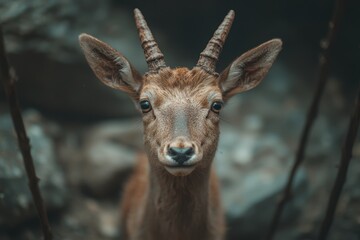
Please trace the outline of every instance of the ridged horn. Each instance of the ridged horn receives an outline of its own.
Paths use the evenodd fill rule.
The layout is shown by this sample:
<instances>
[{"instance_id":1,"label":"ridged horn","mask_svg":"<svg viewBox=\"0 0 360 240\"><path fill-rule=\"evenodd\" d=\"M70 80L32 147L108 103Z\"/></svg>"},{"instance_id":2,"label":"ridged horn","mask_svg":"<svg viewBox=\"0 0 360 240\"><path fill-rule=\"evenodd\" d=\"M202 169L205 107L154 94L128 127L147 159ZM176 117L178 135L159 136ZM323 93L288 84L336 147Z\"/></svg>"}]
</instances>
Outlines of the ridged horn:
<instances>
[{"instance_id":1,"label":"ridged horn","mask_svg":"<svg viewBox=\"0 0 360 240\"><path fill-rule=\"evenodd\" d=\"M145 19L140 10L136 8L135 10L134 8L134 16L141 43L142 48L143 48L146 61L148 65L149 71L150 72L156 72L161 68L167 67L164 60L164 56L160 50L149 28Z\"/></svg>"},{"instance_id":2,"label":"ridged horn","mask_svg":"<svg viewBox=\"0 0 360 240\"><path fill-rule=\"evenodd\" d=\"M205 49L200 53L200 57L196 65L196 66L201 68L210 73L210 74L217 75L216 71L215 73L216 65L217 61L226 39L229 32L232 24L235 17L235 12L232 10L230 10L226 17L225 17L223 21L215 32L213 36L208 43Z\"/></svg>"}]
</instances>

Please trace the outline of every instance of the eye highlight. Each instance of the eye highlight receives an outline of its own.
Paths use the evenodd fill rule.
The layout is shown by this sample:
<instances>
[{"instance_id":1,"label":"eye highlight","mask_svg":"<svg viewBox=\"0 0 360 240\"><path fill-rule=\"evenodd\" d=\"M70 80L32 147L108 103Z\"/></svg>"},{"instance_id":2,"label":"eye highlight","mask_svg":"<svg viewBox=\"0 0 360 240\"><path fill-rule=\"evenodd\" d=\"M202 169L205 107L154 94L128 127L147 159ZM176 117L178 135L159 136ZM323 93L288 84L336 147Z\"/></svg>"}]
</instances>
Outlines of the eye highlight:
<instances>
[{"instance_id":1,"label":"eye highlight","mask_svg":"<svg viewBox=\"0 0 360 240\"><path fill-rule=\"evenodd\" d=\"M211 110L216 113L219 113L223 106L223 103L218 101L216 101L212 103Z\"/></svg>"},{"instance_id":2,"label":"eye highlight","mask_svg":"<svg viewBox=\"0 0 360 240\"><path fill-rule=\"evenodd\" d=\"M149 112L152 108L152 107L149 101L147 100L141 100L139 103L141 109L143 113L145 113Z\"/></svg>"}]
</instances>

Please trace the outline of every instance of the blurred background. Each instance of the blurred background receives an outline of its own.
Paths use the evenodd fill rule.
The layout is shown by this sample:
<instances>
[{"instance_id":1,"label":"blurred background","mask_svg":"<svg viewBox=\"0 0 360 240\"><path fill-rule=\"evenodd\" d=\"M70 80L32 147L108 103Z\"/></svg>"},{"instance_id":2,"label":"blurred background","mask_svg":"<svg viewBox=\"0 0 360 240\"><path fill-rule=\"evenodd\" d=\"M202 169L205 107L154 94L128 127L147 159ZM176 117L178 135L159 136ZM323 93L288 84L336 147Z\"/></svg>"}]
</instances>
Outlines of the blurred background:
<instances>
[{"instance_id":1,"label":"blurred background","mask_svg":"<svg viewBox=\"0 0 360 240\"><path fill-rule=\"evenodd\" d=\"M79 1L61 0L0 0L0 22L3 26L9 59L19 77L18 92L31 144L37 172L41 179L40 184L49 212L55 239L119 239L118 207L122 187L133 167L136 153L142 150L142 122L131 101L126 95L106 87L97 80L85 61L78 44L78 35L83 32L93 35L122 52L141 73L147 72L132 13L135 6L142 11L164 55L167 65L192 67L197 61L200 53L228 11L234 8L236 16L233 26L218 63L219 72L240 54L272 38L281 38L284 43L283 49L265 80L255 89L232 98L222 114L221 135L215 166L221 180L222 198L228 224L228 240L241 239L253 240L265 237L279 194L285 183L318 77L318 62L321 40L326 35L333 8L333 0L281 0L225 1L213 0L153 1L127 0ZM349 0L331 58L329 81L322 100L319 114L309 140L305 162L296 176L292 201L286 208L276 240L300 239L316 239L328 199L336 174L349 117L359 83L360 69L360 1ZM1 85L0 90L0 239L40 239L41 235L18 148ZM338 206L335 220L328 239L334 240L360 240L360 142L358 137L355 145L347 182Z\"/></svg>"}]
</instances>

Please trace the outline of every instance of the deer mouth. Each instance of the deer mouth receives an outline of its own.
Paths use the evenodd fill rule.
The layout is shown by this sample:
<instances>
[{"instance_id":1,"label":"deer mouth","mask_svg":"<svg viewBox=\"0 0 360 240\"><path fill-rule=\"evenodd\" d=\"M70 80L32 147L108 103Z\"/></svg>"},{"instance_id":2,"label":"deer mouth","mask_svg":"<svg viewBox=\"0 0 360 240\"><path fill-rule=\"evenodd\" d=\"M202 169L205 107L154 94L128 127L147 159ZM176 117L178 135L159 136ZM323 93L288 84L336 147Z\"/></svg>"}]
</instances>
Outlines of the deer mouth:
<instances>
[{"instance_id":1,"label":"deer mouth","mask_svg":"<svg viewBox=\"0 0 360 240\"><path fill-rule=\"evenodd\" d=\"M169 174L176 176L184 176L188 175L195 169L197 164L202 158L202 154L198 150L195 144L191 142L185 142L183 141L179 143L175 141L169 144L165 144L162 148L158 153L159 160L161 164Z\"/></svg>"},{"instance_id":2,"label":"deer mouth","mask_svg":"<svg viewBox=\"0 0 360 240\"><path fill-rule=\"evenodd\" d=\"M189 165L191 164L186 165L182 164L181 165L179 164L175 165L164 165L166 166L164 167L177 169L182 168L192 168L197 164L193 164Z\"/></svg>"},{"instance_id":3,"label":"deer mouth","mask_svg":"<svg viewBox=\"0 0 360 240\"><path fill-rule=\"evenodd\" d=\"M171 174L175 176L186 176L190 174L195 168L196 163L191 165L164 165L165 169Z\"/></svg>"}]
</instances>

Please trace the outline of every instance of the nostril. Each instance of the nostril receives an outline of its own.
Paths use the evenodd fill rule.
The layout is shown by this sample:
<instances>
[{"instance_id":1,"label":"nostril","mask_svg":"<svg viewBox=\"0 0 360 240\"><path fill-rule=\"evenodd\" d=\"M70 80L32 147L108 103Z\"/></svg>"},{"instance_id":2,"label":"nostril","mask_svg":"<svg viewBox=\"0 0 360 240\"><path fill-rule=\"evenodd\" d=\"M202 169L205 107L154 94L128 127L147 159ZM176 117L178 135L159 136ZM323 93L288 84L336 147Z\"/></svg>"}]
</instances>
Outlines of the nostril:
<instances>
[{"instance_id":1,"label":"nostril","mask_svg":"<svg viewBox=\"0 0 360 240\"><path fill-rule=\"evenodd\" d=\"M168 150L168 154L171 158L177 162L177 163L182 164L190 159L194 154L194 149L190 147L186 148L170 147Z\"/></svg>"},{"instance_id":2,"label":"nostril","mask_svg":"<svg viewBox=\"0 0 360 240\"><path fill-rule=\"evenodd\" d=\"M168 154L171 156L175 156L179 153L176 151L176 148L174 148L170 147L168 150Z\"/></svg>"},{"instance_id":3,"label":"nostril","mask_svg":"<svg viewBox=\"0 0 360 240\"><path fill-rule=\"evenodd\" d=\"M190 156L194 154L194 149L192 148L186 148L186 151L183 153L186 155L190 155Z\"/></svg>"}]
</instances>

